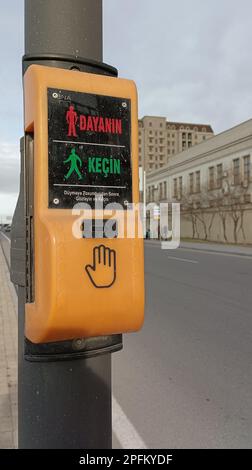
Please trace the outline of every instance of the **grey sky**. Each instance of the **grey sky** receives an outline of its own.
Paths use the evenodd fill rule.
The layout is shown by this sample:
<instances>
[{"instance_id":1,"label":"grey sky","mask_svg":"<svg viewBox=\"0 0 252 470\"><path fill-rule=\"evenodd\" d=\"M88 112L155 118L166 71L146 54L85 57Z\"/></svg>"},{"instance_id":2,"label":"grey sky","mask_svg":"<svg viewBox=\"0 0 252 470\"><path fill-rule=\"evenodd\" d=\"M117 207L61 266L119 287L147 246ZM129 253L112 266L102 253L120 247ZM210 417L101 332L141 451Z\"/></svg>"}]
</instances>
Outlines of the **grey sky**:
<instances>
[{"instance_id":1,"label":"grey sky","mask_svg":"<svg viewBox=\"0 0 252 470\"><path fill-rule=\"evenodd\" d=\"M250 53L252 40L252 0L190 0L181 0L175 3L168 0L104 0L104 60L119 69L120 76L135 79L139 92L139 115L152 114L162 115L171 120L211 123L216 133L250 118L252 114L252 101L251 84L252 66ZM1 23L0 34L1 70L0 75L1 99L0 154L1 163L0 180L0 215L12 213L18 188L19 159L17 142L22 132L21 58L23 51L23 0L11 0L7 2L1 2Z\"/></svg>"}]
</instances>

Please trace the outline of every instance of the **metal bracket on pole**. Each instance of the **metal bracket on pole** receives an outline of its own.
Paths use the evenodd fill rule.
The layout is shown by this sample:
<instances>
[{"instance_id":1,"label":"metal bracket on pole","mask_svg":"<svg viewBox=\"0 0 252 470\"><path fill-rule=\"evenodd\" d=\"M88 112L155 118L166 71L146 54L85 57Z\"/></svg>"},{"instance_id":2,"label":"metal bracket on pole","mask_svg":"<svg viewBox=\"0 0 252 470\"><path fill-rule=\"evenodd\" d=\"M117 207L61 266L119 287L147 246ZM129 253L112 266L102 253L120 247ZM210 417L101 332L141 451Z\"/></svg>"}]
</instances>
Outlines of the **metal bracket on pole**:
<instances>
[{"instance_id":1,"label":"metal bracket on pole","mask_svg":"<svg viewBox=\"0 0 252 470\"><path fill-rule=\"evenodd\" d=\"M108 64L90 59L86 59L81 57L76 58L76 57L71 55L57 54L43 54L35 55L31 54L27 54L23 56L23 75L28 67L33 64L48 66L56 68L60 68L72 70L77 70L83 72L105 75L108 75L116 77L118 76L118 72L116 68Z\"/></svg>"}]
</instances>

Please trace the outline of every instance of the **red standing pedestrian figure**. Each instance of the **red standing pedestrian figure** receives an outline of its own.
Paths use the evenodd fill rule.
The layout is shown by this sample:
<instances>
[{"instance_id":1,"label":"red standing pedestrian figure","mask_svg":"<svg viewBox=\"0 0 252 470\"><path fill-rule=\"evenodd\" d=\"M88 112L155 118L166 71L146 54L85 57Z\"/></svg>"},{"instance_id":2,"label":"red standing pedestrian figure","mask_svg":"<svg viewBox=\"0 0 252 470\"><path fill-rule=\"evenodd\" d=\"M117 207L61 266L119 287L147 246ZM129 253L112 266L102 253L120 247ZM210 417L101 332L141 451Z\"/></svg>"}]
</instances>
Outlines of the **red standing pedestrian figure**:
<instances>
[{"instance_id":1,"label":"red standing pedestrian figure","mask_svg":"<svg viewBox=\"0 0 252 470\"><path fill-rule=\"evenodd\" d=\"M76 126L78 119L77 113L75 112L74 107L73 105L70 105L69 109L66 114L66 119L69 127L68 128L68 137L75 136L73 137L77 137L76 130Z\"/></svg>"}]
</instances>

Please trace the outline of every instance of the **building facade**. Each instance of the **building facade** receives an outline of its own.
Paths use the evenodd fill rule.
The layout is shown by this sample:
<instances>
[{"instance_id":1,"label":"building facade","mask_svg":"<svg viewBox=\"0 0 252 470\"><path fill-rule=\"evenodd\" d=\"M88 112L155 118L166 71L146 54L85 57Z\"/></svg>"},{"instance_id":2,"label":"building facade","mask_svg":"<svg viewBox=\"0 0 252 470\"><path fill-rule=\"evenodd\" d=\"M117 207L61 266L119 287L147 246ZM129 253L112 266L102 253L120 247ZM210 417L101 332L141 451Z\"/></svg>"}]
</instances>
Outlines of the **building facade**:
<instances>
[{"instance_id":1,"label":"building facade","mask_svg":"<svg viewBox=\"0 0 252 470\"><path fill-rule=\"evenodd\" d=\"M214 135L211 126L202 124L192 124L171 122L167 121L165 117L146 116L139 120L139 164L143 167L146 172L161 168L168 162L170 157L206 140Z\"/></svg>"},{"instance_id":2,"label":"building facade","mask_svg":"<svg viewBox=\"0 0 252 470\"><path fill-rule=\"evenodd\" d=\"M182 237L197 238L224 242L241 243L252 243L252 199L251 195L252 189L251 167L252 157L252 119L176 155L172 156L164 167L147 174L146 195L147 202L160 202L165 201L181 203L182 223Z\"/></svg>"}]
</instances>

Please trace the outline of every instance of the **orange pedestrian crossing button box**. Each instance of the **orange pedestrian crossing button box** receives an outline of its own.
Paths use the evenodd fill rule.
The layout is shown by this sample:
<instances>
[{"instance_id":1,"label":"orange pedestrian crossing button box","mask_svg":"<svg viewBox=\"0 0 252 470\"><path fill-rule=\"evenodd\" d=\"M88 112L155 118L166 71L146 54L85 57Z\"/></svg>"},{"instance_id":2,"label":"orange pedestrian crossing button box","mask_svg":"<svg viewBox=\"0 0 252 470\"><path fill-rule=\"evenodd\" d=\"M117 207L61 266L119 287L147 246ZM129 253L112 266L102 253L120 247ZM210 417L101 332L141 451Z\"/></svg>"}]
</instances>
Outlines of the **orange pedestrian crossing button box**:
<instances>
[{"instance_id":1,"label":"orange pedestrian crossing button box","mask_svg":"<svg viewBox=\"0 0 252 470\"><path fill-rule=\"evenodd\" d=\"M25 117L25 132L33 142L31 155L26 156L26 202L27 224L30 235L27 258L27 299L25 311L25 335L33 344L68 340L76 338L88 338L136 331L141 328L144 316L144 264L142 228L139 210L135 210L139 202L138 173L138 127L136 87L132 81L106 76L52 68L32 64L24 75Z\"/></svg>"}]
</instances>

